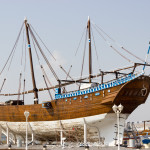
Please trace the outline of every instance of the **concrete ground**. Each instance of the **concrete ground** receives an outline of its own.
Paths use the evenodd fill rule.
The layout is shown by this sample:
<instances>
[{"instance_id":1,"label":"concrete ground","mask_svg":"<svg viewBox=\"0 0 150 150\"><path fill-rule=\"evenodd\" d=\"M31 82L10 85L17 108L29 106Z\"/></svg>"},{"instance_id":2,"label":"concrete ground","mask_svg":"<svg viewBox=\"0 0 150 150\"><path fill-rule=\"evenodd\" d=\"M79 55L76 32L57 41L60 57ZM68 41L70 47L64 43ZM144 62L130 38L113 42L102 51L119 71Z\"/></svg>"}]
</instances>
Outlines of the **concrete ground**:
<instances>
[{"instance_id":1,"label":"concrete ground","mask_svg":"<svg viewBox=\"0 0 150 150\"><path fill-rule=\"evenodd\" d=\"M66 146L65 148L61 148L63 147L59 145L60 146L52 145L47 145L47 150L63 150L61 149L70 150L85 150L85 149L84 147L74 146L76 145L72 146ZM90 145L89 150L116 150L119 148L115 147L105 147L95 146L91 146ZM28 145L28 150L32 149L33 150L43 150L43 145L37 145L31 146L33 145L29 146ZM15 150L17 149L22 150L20 149L25 150L25 146L23 144L23 146L19 148L15 145L12 145L11 150ZM138 150L140 149L132 148L126 148L122 147L119 149L124 150L131 150L136 149L134 150ZM6 145L0 145L0 149L4 149L2 150L8 149L8 146ZM144 150L144 148L143 148L139 150ZM147 150L150 150L150 148L147 148Z\"/></svg>"}]
</instances>

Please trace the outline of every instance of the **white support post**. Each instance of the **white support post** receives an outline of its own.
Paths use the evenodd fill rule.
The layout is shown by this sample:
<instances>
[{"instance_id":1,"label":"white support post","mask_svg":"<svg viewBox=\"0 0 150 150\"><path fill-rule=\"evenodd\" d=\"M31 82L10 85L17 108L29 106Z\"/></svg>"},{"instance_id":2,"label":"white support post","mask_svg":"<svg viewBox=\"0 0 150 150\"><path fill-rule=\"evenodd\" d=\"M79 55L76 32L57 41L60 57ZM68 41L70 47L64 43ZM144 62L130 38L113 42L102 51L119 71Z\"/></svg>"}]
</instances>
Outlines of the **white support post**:
<instances>
[{"instance_id":1,"label":"white support post","mask_svg":"<svg viewBox=\"0 0 150 150\"><path fill-rule=\"evenodd\" d=\"M120 122L119 115L119 111L117 111L117 118L118 130L118 150L120 150Z\"/></svg>"},{"instance_id":2,"label":"white support post","mask_svg":"<svg viewBox=\"0 0 150 150\"><path fill-rule=\"evenodd\" d=\"M121 111L122 113L123 107L121 104L118 106L117 106L114 104L112 108L115 113L117 114L117 118L118 130L118 150L120 150L120 129L119 131L120 127L120 118L119 118Z\"/></svg>"},{"instance_id":3,"label":"white support post","mask_svg":"<svg viewBox=\"0 0 150 150\"><path fill-rule=\"evenodd\" d=\"M2 131L2 127L0 125L0 140L1 142Z\"/></svg>"},{"instance_id":4,"label":"white support post","mask_svg":"<svg viewBox=\"0 0 150 150\"><path fill-rule=\"evenodd\" d=\"M16 144L17 138L16 140L16 136L17 135L13 134L14 138L14 144Z\"/></svg>"},{"instance_id":5,"label":"white support post","mask_svg":"<svg viewBox=\"0 0 150 150\"><path fill-rule=\"evenodd\" d=\"M32 131L32 145L34 145L34 133Z\"/></svg>"},{"instance_id":6,"label":"white support post","mask_svg":"<svg viewBox=\"0 0 150 150\"><path fill-rule=\"evenodd\" d=\"M32 145L34 145L34 132L31 126L30 122L28 122L28 126L32 133Z\"/></svg>"},{"instance_id":7,"label":"white support post","mask_svg":"<svg viewBox=\"0 0 150 150\"><path fill-rule=\"evenodd\" d=\"M29 148L27 148L28 146L28 122L27 124L28 120L26 116L26 150Z\"/></svg>"},{"instance_id":8,"label":"white support post","mask_svg":"<svg viewBox=\"0 0 150 150\"><path fill-rule=\"evenodd\" d=\"M84 147L87 143L87 126L85 122L84 123Z\"/></svg>"},{"instance_id":9,"label":"white support post","mask_svg":"<svg viewBox=\"0 0 150 150\"><path fill-rule=\"evenodd\" d=\"M26 111L24 113L26 120L26 150L28 150L28 121L29 113L30 112Z\"/></svg>"},{"instance_id":10,"label":"white support post","mask_svg":"<svg viewBox=\"0 0 150 150\"><path fill-rule=\"evenodd\" d=\"M7 146L9 143L9 129L7 125Z\"/></svg>"},{"instance_id":11,"label":"white support post","mask_svg":"<svg viewBox=\"0 0 150 150\"><path fill-rule=\"evenodd\" d=\"M63 139L62 141L63 137L63 131L61 129L60 134L60 141L61 139L60 143L62 147L63 144Z\"/></svg>"}]
</instances>

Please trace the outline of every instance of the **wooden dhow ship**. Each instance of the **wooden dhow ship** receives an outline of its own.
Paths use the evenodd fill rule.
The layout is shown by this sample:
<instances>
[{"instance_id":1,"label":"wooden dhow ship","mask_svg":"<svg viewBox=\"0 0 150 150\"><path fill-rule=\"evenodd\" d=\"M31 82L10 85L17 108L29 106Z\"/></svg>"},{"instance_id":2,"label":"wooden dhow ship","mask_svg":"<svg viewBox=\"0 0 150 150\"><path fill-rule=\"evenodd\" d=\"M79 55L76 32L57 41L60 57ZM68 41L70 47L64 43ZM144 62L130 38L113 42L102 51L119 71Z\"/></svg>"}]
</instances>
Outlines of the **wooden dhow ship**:
<instances>
[{"instance_id":1,"label":"wooden dhow ship","mask_svg":"<svg viewBox=\"0 0 150 150\"><path fill-rule=\"evenodd\" d=\"M26 34L28 46L30 61L31 73L33 85L33 90L27 91L26 92L24 87L22 92L19 88L18 93L6 94L1 93L6 80L5 78L2 84L0 96L18 96L18 100L11 100L0 104L0 125L2 130L7 131L7 135L9 138L9 133L13 133L14 137L19 136L24 137L25 135L26 127L25 129L26 119L23 112L27 111L30 113L28 120L29 134L32 134L32 141L36 140L55 140L59 136L60 130L68 140L71 137L79 142L83 142L84 128L86 124L87 136L86 134L88 142L93 142L97 141L101 143L101 144L114 145L116 144L117 131L116 122L117 119L115 114L112 109L112 106L122 104L124 108L120 116L120 139L122 139L124 130L124 125L125 121L130 114L141 104L145 103L146 100L149 94L150 86L150 77L144 74L145 66L149 66L147 59L142 63L133 63L135 65L111 71L100 71L100 73L95 75L92 74L91 57L91 42L90 19L88 19L87 30L88 34L89 52L89 76L84 78L80 78L75 81L67 72L67 75L70 80L60 80L56 74L52 66L43 52L37 40L32 28L30 24L28 24L25 18L24 25L25 23ZM47 64L49 68L53 73L55 77L58 82L58 84L54 86L48 86L48 82L47 75L43 69L43 76L45 82L46 88L42 88L38 89L36 85L33 63L30 40L29 33L40 52ZM43 91L48 90L51 100L43 102L39 105L38 96L39 92ZM29 93L34 93L34 104L30 105L24 105L24 95ZM79 84L79 88L75 91L65 92L64 87L72 84ZM103 79L106 74L115 74L115 79L104 82ZM96 83L91 81L97 77L101 77L101 81ZM143 65L142 72L135 72L136 68ZM55 88L55 98L53 98L50 90ZM19 100L21 95L23 96L23 100ZM125 71L130 69L129 74ZM5 69L7 62L1 72ZM82 84L87 85L83 88ZM41 64L41 70L43 68ZM11 58L9 57L7 61ZM10 53L13 54L13 51ZM109 47L113 48L112 46ZM148 52L149 55L149 49Z\"/></svg>"}]
</instances>

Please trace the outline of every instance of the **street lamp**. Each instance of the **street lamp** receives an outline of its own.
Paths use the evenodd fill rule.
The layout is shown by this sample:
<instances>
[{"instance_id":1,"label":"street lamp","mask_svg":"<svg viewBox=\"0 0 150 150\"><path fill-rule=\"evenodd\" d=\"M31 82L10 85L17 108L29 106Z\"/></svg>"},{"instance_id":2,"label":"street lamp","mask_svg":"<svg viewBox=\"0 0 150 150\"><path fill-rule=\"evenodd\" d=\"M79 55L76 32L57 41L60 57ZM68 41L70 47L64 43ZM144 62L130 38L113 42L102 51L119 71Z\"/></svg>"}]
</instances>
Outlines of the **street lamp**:
<instances>
[{"instance_id":1,"label":"street lamp","mask_svg":"<svg viewBox=\"0 0 150 150\"><path fill-rule=\"evenodd\" d=\"M119 116L123 109L123 106L121 104L118 106L114 105L112 108L115 113L117 114L117 118L118 130L118 150L120 150L120 134L119 127L120 129L119 120Z\"/></svg>"},{"instance_id":2,"label":"street lamp","mask_svg":"<svg viewBox=\"0 0 150 150\"><path fill-rule=\"evenodd\" d=\"M28 136L27 138L28 134L27 130L28 128L28 122L29 112L27 111L25 111L24 114L26 118L26 150L27 150L27 144Z\"/></svg>"}]
</instances>

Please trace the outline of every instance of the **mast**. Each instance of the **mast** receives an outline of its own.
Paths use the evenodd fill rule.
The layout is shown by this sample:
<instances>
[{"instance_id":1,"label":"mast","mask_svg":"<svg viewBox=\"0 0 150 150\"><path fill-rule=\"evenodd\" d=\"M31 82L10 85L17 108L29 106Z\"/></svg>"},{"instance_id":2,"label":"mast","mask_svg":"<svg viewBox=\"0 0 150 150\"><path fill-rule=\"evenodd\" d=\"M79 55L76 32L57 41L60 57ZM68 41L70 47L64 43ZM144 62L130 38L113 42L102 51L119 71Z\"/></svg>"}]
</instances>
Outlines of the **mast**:
<instances>
[{"instance_id":1,"label":"mast","mask_svg":"<svg viewBox=\"0 0 150 150\"><path fill-rule=\"evenodd\" d=\"M91 83L91 79L92 69L92 63L91 50L91 37L90 24L90 19L88 15L88 26L87 24L88 31L89 45L89 83Z\"/></svg>"},{"instance_id":2,"label":"mast","mask_svg":"<svg viewBox=\"0 0 150 150\"><path fill-rule=\"evenodd\" d=\"M26 31L26 33L28 45L29 54L30 64L31 72L32 80L34 95L34 104L38 104L38 91L36 85L34 73L33 63L32 56L31 48L29 35L29 31L28 27L29 29L29 24L27 23L27 19L24 20Z\"/></svg>"}]
</instances>

